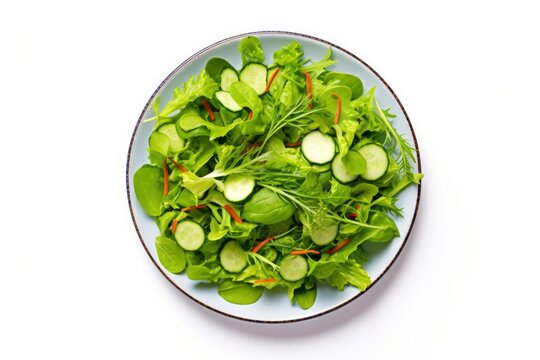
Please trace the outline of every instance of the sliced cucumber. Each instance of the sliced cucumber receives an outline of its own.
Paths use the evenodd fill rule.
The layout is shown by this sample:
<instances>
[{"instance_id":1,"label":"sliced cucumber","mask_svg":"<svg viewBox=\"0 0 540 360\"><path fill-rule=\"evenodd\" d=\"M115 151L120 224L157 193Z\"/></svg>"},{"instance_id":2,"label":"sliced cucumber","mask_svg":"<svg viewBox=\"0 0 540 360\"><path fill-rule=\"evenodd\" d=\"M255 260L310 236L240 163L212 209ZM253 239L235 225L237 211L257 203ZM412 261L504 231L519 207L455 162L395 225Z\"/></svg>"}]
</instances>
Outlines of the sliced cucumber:
<instances>
[{"instance_id":1,"label":"sliced cucumber","mask_svg":"<svg viewBox=\"0 0 540 360\"><path fill-rule=\"evenodd\" d=\"M223 91L217 91L215 94L216 99L218 100L220 104L228 110L233 112L237 112L242 110L243 109L232 97L229 92Z\"/></svg>"},{"instance_id":2,"label":"sliced cucumber","mask_svg":"<svg viewBox=\"0 0 540 360\"><path fill-rule=\"evenodd\" d=\"M311 228L311 236L312 240L316 245L323 246L328 244L334 240L337 236L339 228L339 224L332 220L326 218L318 222L314 222Z\"/></svg>"},{"instance_id":3,"label":"sliced cucumber","mask_svg":"<svg viewBox=\"0 0 540 360\"><path fill-rule=\"evenodd\" d=\"M224 183L224 195L229 201L234 202L239 202L243 201L253 192L255 185L255 181L253 177L245 175L233 174L228 176Z\"/></svg>"},{"instance_id":4,"label":"sliced cucumber","mask_svg":"<svg viewBox=\"0 0 540 360\"><path fill-rule=\"evenodd\" d=\"M250 63L244 67L240 73L240 81L248 85L253 88L258 95L262 95L265 91L267 80L267 68L265 65L258 63Z\"/></svg>"},{"instance_id":5,"label":"sliced cucumber","mask_svg":"<svg viewBox=\"0 0 540 360\"><path fill-rule=\"evenodd\" d=\"M230 240L224 245L219 254L219 260L222 267L227 271L233 273L237 273L244 269L247 265L247 257L246 253L238 243L238 242L234 240Z\"/></svg>"},{"instance_id":6,"label":"sliced cucumber","mask_svg":"<svg viewBox=\"0 0 540 360\"><path fill-rule=\"evenodd\" d=\"M321 165L330 162L334 158L336 147L335 143L331 136L322 133L316 130L311 132L304 137L301 148L305 158L310 162Z\"/></svg>"},{"instance_id":7,"label":"sliced cucumber","mask_svg":"<svg viewBox=\"0 0 540 360\"><path fill-rule=\"evenodd\" d=\"M338 155L339 156L335 156L334 160L332 162L332 173L335 178L342 183L348 183L353 181L359 176L352 173L348 170L341 157Z\"/></svg>"},{"instance_id":8,"label":"sliced cucumber","mask_svg":"<svg viewBox=\"0 0 540 360\"><path fill-rule=\"evenodd\" d=\"M184 147L185 143L184 139L180 138L180 137L177 131L174 123L170 123L162 126L157 130L158 132L168 136L169 140L169 151L176 153L180 152Z\"/></svg>"},{"instance_id":9,"label":"sliced cucumber","mask_svg":"<svg viewBox=\"0 0 540 360\"><path fill-rule=\"evenodd\" d=\"M385 149L381 146L373 143L363 146L357 151L362 155L366 161L366 171L360 176L366 180L373 181L378 179L382 177L386 172L389 164L388 155Z\"/></svg>"},{"instance_id":10,"label":"sliced cucumber","mask_svg":"<svg viewBox=\"0 0 540 360\"><path fill-rule=\"evenodd\" d=\"M240 80L236 71L230 68L226 68L221 72L220 81L220 85L221 89L225 91L229 91L230 87L231 84Z\"/></svg>"},{"instance_id":11,"label":"sliced cucumber","mask_svg":"<svg viewBox=\"0 0 540 360\"><path fill-rule=\"evenodd\" d=\"M308 264L306 260L303 256L294 255L290 255L282 259L279 272L281 276L284 280L292 282L297 281L303 279L307 275L308 269Z\"/></svg>"},{"instance_id":12,"label":"sliced cucumber","mask_svg":"<svg viewBox=\"0 0 540 360\"><path fill-rule=\"evenodd\" d=\"M175 231L174 236L179 245L185 250L192 251L198 250L203 244L205 239L205 234L201 226L197 223L193 221L189 220L185 220L178 223Z\"/></svg>"}]
</instances>

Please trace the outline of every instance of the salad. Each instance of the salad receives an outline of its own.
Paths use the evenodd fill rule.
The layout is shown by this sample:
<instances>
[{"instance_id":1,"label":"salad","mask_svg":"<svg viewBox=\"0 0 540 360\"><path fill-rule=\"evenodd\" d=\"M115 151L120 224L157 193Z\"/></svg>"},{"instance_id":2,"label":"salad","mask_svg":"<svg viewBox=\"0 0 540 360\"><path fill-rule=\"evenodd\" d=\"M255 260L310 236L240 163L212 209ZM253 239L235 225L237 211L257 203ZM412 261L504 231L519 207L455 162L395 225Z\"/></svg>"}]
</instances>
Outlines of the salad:
<instances>
[{"instance_id":1,"label":"salad","mask_svg":"<svg viewBox=\"0 0 540 360\"><path fill-rule=\"evenodd\" d=\"M266 289L285 288L291 301L306 310L316 302L317 286L327 284L339 290L351 285L363 291L371 284L370 276L362 266L370 259L363 246L367 242L385 243L400 235L394 219L401 216L401 209L396 206L397 195L407 186L420 183L423 174L414 172L415 150L393 127L390 109L382 109L375 97L375 88L366 90L357 75L331 71L335 62L330 48L322 60L305 59L301 45L295 41L273 53L273 64L265 64L265 56L258 38L251 36L241 39L238 48L243 63L240 71L223 58L211 58L200 72L174 91L171 100L162 105L157 97L152 106L154 115L144 121L155 126L149 139L148 162L136 171L133 178L135 194L144 211L155 219L160 234L155 240L156 252L163 267L173 274L185 273L190 280L215 283L220 296L231 303L248 304L256 302Z\"/></svg>"}]
</instances>

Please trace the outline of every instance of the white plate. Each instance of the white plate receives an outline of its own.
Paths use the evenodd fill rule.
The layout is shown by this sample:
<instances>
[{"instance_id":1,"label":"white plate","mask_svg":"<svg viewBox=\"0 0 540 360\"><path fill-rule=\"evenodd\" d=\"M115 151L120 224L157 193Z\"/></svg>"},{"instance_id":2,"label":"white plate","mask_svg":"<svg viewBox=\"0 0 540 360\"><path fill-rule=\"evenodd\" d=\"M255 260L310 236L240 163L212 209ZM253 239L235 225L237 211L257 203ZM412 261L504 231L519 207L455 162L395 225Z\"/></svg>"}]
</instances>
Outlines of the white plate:
<instances>
[{"instance_id":1,"label":"white plate","mask_svg":"<svg viewBox=\"0 0 540 360\"><path fill-rule=\"evenodd\" d=\"M251 305L237 305L226 302L217 294L217 286L208 286L188 279L185 274L175 275L170 273L162 267L158 260L154 244L154 240L159 231L153 219L145 213L137 201L133 191L133 174L141 166L147 162L147 153L148 139L154 124L141 122L152 115L152 111L148 108L158 94L163 105L170 99L174 88L181 86L189 77L199 73L211 57L225 57L235 68L240 68L241 60L237 47L240 40L247 35L257 36L261 41L266 57L266 63L272 63L272 53L295 40L303 46L305 57L317 60L324 56L329 46L333 49L333 56L338 62L331 70L354 74L361 78L365 89L377 86L376 96L382 107L391 109L397 116L393 121L395 127L418 149L418 147L412 126L403 107L397 97L388 85L373 69L360 59L347 51L326 41L305 35L286 32L265 31L235 36L209 46L195 54L181 64L163 81L150 98L137 122L130 144L127 162L127 189L130 208L137 233L148 254L156 266L171 283L187 296L202 305L221 314L245 320L259 322L287 322L303 320L322 315L339 308L357 298L364 293L353 287L348 287L342 292L330 287L319 286L317 300L310 309L304 310L292 304L284 291L267 291L259 301ZM396 223L402 235L383 247L373 247L370 261L364 266L373 280L367 291L382 277L398 256L406 242L415 219L420 195L420 186L411 186L399 194L398 207L404 208L404 217L396 219ZM419 152L416 168L420 173Z\"/></svg>"}]
</instances>

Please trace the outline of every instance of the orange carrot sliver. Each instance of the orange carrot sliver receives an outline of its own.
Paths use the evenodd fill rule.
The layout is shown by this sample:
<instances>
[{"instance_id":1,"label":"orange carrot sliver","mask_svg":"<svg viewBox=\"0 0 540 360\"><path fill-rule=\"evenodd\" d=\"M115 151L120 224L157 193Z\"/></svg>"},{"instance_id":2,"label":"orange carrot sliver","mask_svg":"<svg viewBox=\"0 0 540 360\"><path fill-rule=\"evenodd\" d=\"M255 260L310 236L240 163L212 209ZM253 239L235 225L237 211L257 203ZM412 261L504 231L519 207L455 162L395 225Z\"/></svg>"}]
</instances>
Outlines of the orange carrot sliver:
<instances>
[{"instance_id":1,"label":"orange carrot sliver","mask_svg":"<svg viewBox=\"0 0 540 360\"><path fill-rule=\"evenodd\" d=\"M316 250L313 250L310 249L306 250L294 250L289 253L292 255L296 255L313 254L320 254L320 252Z\"/></svg>"},{"instance_id":2,"label":"orange carrot sliver","mask_svg":"<svg viewBox=\"0 0 540 360\"><path fill-rule=\"evenodd\" d=\"M248 116L247 120L251 120L253 115L253 113L251 110L248 115Z\"/></svg>"},{"instance_id":3,"label":"orange carrot sliver","mask_svg":"<svg viewBox=\"0 0 540 360\"><path fill-rule=\"evenodd\" d=\"M169 171L166 158L165 160L164 158L163 163L164 182L163 193L163 195L166 196L168 195L169 189Z\"/></svg>"},{"instance_id":4,"label":"orange carrot sliver","mask_svg":"<svg viewBox=\"0 0 540 360\"><path fill-rule=\"evenodd\" d=\"M275 69L271 75L265 88L264 93L268 92L271 85L273 81L280 69L279 67Z\"/></svg>"},{"instance_id":5,"label":"orange carrot sliver","mask_svg":"<svg viewBox=\"0 0 540 360\"><path fill-rule=\"evenodd\" d=\"M327 254L332 254L336 252L346 245L350 242L350 239L346 239L344 240L329 250L328 249Z\"/></svg>"},{"instance_id":6,"label":"orange carrot sliver","mask_svg":"<svg viewBox=\"0 0 540 360\"><path fill-rule=\"evenodd\" d=\"M211 121L213 121L215 120L215 116L210 106L206 100L204 99L203 98L202 103L209 115Z\"/></svg>"},{"instance_id":7,"label":"orange carrot sliver","mask_svg":"<svg viewBox=\"0 0 540 360\"><path fill-rule=\"evenodd\" d=\"M362 206L358 204L355 206L356 211L357 210L361 210L362 208Z\"/></svg>"},{"instance_id":8,"label":"orange carrot sliver","mask_svg":"<svg viewBox=\"0 0 540 360\"><path fill-rule=\"evenodd\" d=\"M187 170L181 165L173 159L170 156L168 159L182 172L187 172Z\"/></svg>"},{"instance_id":9,"label":"orange carrot sliver","mask_svg":"<svg viewBox=\"0 0 540 360\"><path fill-rule=\"evenodd\" d=\"M306 79L306 85L307 95L310 100L310 101L308 104L308 108L311 109L312 109L312 105L311 101L312 97L312 89L311 78L308 72L306 71L304 71L304 75Z\"/></svg>"},{"instance_id":10,"label":"orange carrot sliver","mask_svg":"<svg viewBox=\"0 0 540 360\"><path fill-rule=\"evenodd\" d=\"M286 143L286 146L289 147L297 147L302 145L302 141L299 141L295 142L290 142Z\"/></svg>"},{"instance_id":11,"label":"orange carrot sliver","mask_svg":"<svg viewBox=\"0 0 540 360\"><path fill-rule=\"evenodd\" d=\"M174 235L178 222L178 219L174 219L171 226L171 231Z\"/></svg>"},{"instance_id":12,"label":"orange carrot sliver","mask_svg":"<svg viewBox=\"0 0 540 360\"><path fill-rule=\"evenodd\" d=\"M256 253L269 242L275 238L272 236L270 237L269 237L260 242L260 243L251 250L254 253Z\"/></svg>"},{"instance_id":13,"label":"orange carrot sliver","mask_svg":"<svg viewBox=\"0 0 540 360\"><path fill-rule=\"evenodd\" d=\"M181 210L184 212L190 211L196 209L201 209L206 207L208 205L204 204L198 204L200 205L195 205L184 208Z\"/></svg>"},{"instance_id":14,"label":"orange carrot sliver","mask_svg":"<svg viewBox=\"0 0 540 360\"><path fill-rule=\"evenodd\" d=\"M274 282L277 280L274 278L267 278L265 279L259 279L254 281L253 284L267 283Z\"/></svg>"},{"instance_id":15,"label":"orange carrot sliver","mask_svg":"<svg viewBox=\"0 0 540 360\"><path fill-rule=\"evenodd\" d=\"M243 222L243 220L239 217L231 206L227 204L226 203L223 207L231 216L238 224L242 224Z\"/></svg>"},{"instance_id":16,"label":"orange carrot sliver","mask_svg":"<svg viewBox=\"0 0 540 360\"><path fill-rule=\"evenodd\" d=\"M337 105L335 117L334 122L334 124L338 124L339 118L340 118L341 106L341 100L339 96L335 93L331 93L331 95L337 99Z\"/></svg>"}]
</instances>

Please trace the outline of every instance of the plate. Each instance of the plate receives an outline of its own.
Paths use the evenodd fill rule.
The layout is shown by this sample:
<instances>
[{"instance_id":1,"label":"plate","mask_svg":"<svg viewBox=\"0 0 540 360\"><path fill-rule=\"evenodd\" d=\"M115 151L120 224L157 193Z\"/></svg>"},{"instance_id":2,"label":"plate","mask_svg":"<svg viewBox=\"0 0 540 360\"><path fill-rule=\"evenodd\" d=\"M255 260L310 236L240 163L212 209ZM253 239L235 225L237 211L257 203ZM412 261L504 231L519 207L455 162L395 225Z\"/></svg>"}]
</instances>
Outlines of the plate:
<instances>
[{"instance_id":1,"label":"plate","mask_svg":"<svg viewBox=\"0 0 540 360\"><path fill-rule=\"evenodd\" d=\"M296 33L271 31L265 31L238 35L225 39L207 47L193 55L177 67L157 88L145 106L136 124L131 140L128 153L126 177L128 200L132 218L140 241L154 264L175 287L188 297L201 305L218 313L235 318L255 322L276 323L298 321L320 316L340 308L361 296L376 284L393 264L407 241L415 219L420 196L420 186L411 186L401 192L397 205L404 210L404 217L395 220L401 235L383 247L372 247L369 261L364 267L372 277L372 283L364 293L353 287L347 287L343 292L330 287L319 286L317 300L311 308L306 310L291 304L284 291L266 291L259 301L251 305L236 305L227 302L218 295L216 286L203 286L199 283L188 279L185 274L175 275L164 269L158 259L153 241L159 232L153 219L145 213L136 199L133 188L133 173L147 161L147 152L148 140L154 124L142 122L147 118L152 116L151 104L156 96L160 96L161 103L166 103L171 97L174 88L181 86L190 77L199 73L211 57L220 57L227 59L235 68L240 68L241 60L237 47L241 39L249 35L257 36L260 40L266 56L266 63L272 63L272 53L295 40L303 46L306 58L319 59L325 55L328 47L332 48L333 56L338 62L331 70L355 74L361 78L366 89L377 86L376 96L383 108L390 108L397 117L392 121L399 133L403 134L416 149L418 146L411 123L400 101L385 80L361 59L344 49L327 41L310 36ZM421 172L419 154L417 150L416 171Z\"/></svg>"}]
</instances>

